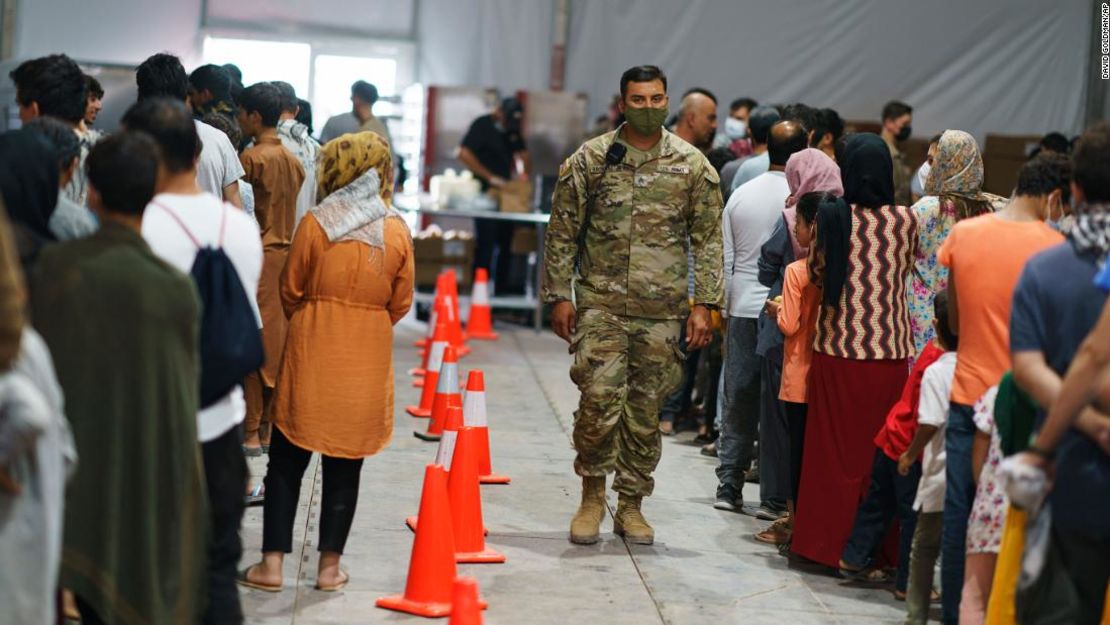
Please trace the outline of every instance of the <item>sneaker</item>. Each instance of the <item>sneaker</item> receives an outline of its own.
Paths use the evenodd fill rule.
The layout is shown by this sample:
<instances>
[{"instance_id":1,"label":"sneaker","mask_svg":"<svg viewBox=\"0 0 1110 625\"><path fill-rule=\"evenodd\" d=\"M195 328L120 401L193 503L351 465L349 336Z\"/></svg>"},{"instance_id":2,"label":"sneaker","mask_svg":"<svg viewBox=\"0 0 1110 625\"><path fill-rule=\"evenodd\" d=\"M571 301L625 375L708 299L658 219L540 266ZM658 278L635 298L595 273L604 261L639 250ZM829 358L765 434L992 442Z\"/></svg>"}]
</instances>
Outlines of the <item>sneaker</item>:
<instances>
[{"instance_id":1,"label":"sneaker","mask_svg":"<svg viewBox=\"0 0 1110 625\"><path fill-rule=\"evenodd\" d=\"M744 514L750 516L763 520L771 521L775 521L787 515L787 511L767 504L762 504L758 506L752 505L743 505L740 511Z\"/></svg>"},{"instance_id":2,"label":"sneaker","mask_svg":"<svg viewBox=\"0 0 1110 625\"><path fill-rule=\"evenodd\" d=\"M738 502L740 494L737 488L730 484L722 484L718 486L716 497L716 501L713 506L717 510L736 511L738 507Z\"/></svg>"}]
</instances>

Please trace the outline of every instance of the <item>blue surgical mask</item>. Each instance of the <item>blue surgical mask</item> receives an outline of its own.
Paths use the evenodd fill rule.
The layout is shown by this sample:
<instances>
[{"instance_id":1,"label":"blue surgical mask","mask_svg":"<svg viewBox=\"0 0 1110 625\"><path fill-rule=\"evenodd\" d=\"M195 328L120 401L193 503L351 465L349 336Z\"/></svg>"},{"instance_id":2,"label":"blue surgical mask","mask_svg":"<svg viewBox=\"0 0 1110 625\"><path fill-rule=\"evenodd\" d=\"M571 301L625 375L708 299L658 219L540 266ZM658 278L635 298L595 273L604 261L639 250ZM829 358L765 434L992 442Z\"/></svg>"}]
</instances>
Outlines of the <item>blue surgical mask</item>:
<instances>
[{"instance_id":1,"label":"blue surgical mask","mask_svg":"<svg viewBox=\"0 0 1110 625\"><path fill-rule=\"evenodd\" d=\"M725 133L729 139L734 141L740 139L747 137L747 125L745 121L731 117L725 119Z\"/></svg>"}]
</instances>

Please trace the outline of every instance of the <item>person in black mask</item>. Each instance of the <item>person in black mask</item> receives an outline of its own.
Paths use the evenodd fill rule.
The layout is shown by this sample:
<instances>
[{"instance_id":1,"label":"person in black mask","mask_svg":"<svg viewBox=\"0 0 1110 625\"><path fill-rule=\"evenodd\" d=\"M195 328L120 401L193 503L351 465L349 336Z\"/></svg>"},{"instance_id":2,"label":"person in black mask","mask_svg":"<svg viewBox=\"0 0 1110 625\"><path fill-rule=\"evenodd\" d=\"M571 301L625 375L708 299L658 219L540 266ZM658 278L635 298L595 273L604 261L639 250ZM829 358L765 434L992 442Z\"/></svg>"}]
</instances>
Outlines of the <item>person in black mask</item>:
<instances>
[{"instance_id":1,"label":"person in black mask","mask_svg":"<svg viewBox=\"0 0 1110 625\"><path fill-rule=\"evenodd\" d=\"M905 160L904 154L899 150L898 145L908 139L912 132L912 107L903 102L894 100L884 105L882 112L882 127L881 136L889 148L894 165L893 172L895 191L894 199L897 206L908 206L912 205L911 186L913 172Z\"/></svg>"},{"instance_id":2,"label":"person in black mask","mask_svg":"<svg viewBox=\"0 0 1110 625\"><path fill-rule=\"evenodd\" d=\"M504 186L507 181L519 177L528 178L531 174L531 161L522 133L523 107L517 99L510 97L501 101L491 114L481 116L473 122L463 138L458 153L459 160L479 179L483 191ZM494 281L495 289L503 294L508 290L511 254L510 250L513 231L512 223L484 219L476 221L476 249L474 267L487 269Z\"/></svg>"}]
</instances>

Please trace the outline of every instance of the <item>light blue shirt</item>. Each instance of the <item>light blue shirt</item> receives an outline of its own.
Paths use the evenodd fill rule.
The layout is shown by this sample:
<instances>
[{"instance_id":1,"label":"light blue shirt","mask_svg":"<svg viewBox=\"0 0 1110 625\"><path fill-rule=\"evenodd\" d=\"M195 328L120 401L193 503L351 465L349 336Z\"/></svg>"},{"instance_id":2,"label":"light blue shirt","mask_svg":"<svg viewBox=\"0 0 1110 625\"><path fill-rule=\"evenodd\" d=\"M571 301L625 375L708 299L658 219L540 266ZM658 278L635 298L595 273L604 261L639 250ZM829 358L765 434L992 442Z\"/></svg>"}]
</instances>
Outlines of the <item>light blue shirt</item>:
<instances>
[{"instance_id":1,"label":"light blue shirt","mask_svg":"<svg viewBox=\"0 0 1110 625\"><path fill-rule=\"evenodd\" d=\"M764 153L750 157L742 163L733 179L732 190L734 192L742 185L768 171L769 171L769 153L765 151Z\"/></svg>"}]
</instances>

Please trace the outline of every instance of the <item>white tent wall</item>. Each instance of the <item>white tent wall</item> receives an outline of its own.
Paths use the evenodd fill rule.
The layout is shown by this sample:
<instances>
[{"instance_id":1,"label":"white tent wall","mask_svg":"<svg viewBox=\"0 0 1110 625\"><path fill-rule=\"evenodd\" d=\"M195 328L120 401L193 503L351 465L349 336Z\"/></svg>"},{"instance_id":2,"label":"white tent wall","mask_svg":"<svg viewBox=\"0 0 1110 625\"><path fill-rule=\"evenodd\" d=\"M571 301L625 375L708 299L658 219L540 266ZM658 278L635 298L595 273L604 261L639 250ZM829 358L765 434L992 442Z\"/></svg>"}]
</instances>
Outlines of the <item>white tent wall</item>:
<instances>
[{"instance_id":1,"label":"white tent wall","mask_svg":"<svg viewBox=\"0 0 1110 625\"><path fill-rule=\"evenodd\" d=\"M1090 0L1058 0L1048 5L1040 0L933 0L868 0L744 2L705 0L670 3L647 0L573 0L567 57L567 89L587 92L592 113L600 113L618 88L621 71L635 64L655 63L668 72L671 95L676 98L689 87L700 86L714 91L724 103L738 96L749 96L766 103L799 101L837 109L845 119L876 119L885 101L900 98L915 107L915 135L926 136L950 127L968 130L982 139L986 132L1041 133L1052 130L1075 132L1082 128L1092 6Z\"/></svg>"},{"instance_id":2,"label":"white tent wall","mask_svg":"<svg viewBox=\"0 0 1110 625\"><path fill-rule=\"evenodd\" d=\"M77 60L88 62L134 65L156 52L167 51L181 56L188 66L199 61L202 0L19 0L16 10L16 29L13 56L21 60L63 51Z\"/></svg>"},{"instance_id":3,"label":"white tent wall","mask_svg":"<svg viewBox=\"0 0 1110 625\"><path fill-rule=\"evenodd\" d=\"M659 63L671 77L671 93L677 96L692 85L712 89L724 102L742 95L768 102L800 101L835 108L847 119L875 119L886 99L901 98L915 106L915 134L924 136L950 127L966 129L982 138L986 132L1039 133L1053 129L1073 133L1083 126L1088 72L1093 58L1090 46L1094 3L1090 0L936 0L926 3L911 0L778 0L772 1L694 0L674 4L657 0L572 0L565 89L587 93L592 113L601 113L617 89L621 71L640 63ZM391 16L380 30L417 43L418 80L426 84L492 86L505 91L546 88L549 83L554 0L342 0L347 13ZM166 50L181 55L188 65L199 60L205 2L198 0L20 0L17 6L14 57L27 58L61 50L83 61L135 64L153 52ZM282 0L269 5L281 22L256 23L259 33L318 31L322 26L304 10L319 11L318 4ZM245 27L244 15L219 9L229 0L208 0L210 19L231 19ZM401 32L406 19L413 23L408 32Z\"/></svg>"},{"instance_id":4,"label":"white tent wall","mask_svg":"<svg viewBox=\"0 0 1110 625\"><path fill-rule=\"evenodd\" d=\"M497 88L507 95L520 89L533 90L546 89L549 83L553 14L553 0L418 0L417 35L419 54L419 80L425 84L450 86L467 85Z\"/></svg>"}]
</instances>

